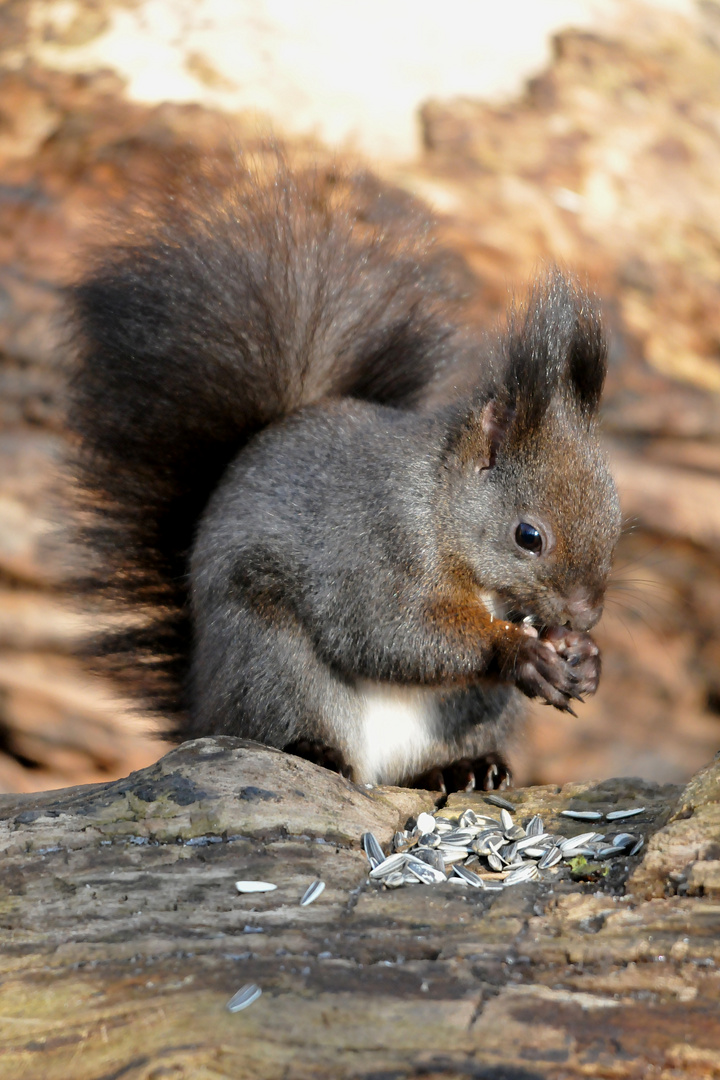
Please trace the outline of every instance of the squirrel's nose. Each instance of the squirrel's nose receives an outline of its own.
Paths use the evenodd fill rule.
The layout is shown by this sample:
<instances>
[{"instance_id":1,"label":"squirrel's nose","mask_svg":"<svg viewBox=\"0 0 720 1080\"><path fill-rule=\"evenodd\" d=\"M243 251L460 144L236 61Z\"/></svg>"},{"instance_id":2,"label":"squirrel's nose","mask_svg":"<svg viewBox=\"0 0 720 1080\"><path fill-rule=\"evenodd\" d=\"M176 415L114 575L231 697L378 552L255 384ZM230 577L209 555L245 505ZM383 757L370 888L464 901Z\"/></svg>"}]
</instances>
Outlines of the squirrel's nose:
<instances>
[{"instance_id":1,"label":"squirrel's nose","mask_svg":"<svg viewBox=\"0 0 720 1080\"><path fill-rule=\"evenodd\" d=\"M565 610L568 617L571 629L578 631L588 631L599 621L604 605L593 598L585 587L578 587L568 594L566 599Z\"/></svg>"}]
</instances>

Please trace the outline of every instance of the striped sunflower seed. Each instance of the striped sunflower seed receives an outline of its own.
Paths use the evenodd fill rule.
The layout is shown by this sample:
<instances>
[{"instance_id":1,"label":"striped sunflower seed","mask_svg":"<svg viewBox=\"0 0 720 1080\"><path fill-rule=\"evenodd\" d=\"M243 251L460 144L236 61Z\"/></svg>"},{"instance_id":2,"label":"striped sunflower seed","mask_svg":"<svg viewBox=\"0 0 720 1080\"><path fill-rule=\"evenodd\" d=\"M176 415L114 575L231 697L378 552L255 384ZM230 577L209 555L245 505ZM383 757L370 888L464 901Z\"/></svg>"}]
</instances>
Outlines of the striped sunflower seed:
<instances>
[{"instance_id":1,"label":"striped sunflower seed","mask_svg":"<svg viewBox=\"0 0 720 1080\"><path fill-rule=\"evenodd\" d=\"M511 802L494 793L489 793L484 796L485 801L493 805L501 808L513 813L515 812L516 808Z\"/></svg>"},{"instance_id":2,"label":"striped sunflower seed","mask_svg":"<svg viewBox=\"0 0 720 1080\"><path fill-rule=\"evenodd\" d=\"M538 813L529 820L525 826L525 831L527 836L538 836L544 833L543 819Z\"/></svg>"},{"instance_id":3,"label":"striped sunflower seed","mask_svg":"<svg viewBox=\"0 0 720 1080\"><path fill-rule=\"evenodd\" d=\"M606 814L606 820L611 821L620 820L635 816L645 812L646 807L638 807L636 808L613 811Z\"/></svg>"},{"instance_id":4,"label":"striped sunflower seed","mask_svg":"<svg viewBox=\"0 0 720 1080\"><path fill-rule=\"evenodd\" d=\"M465 829L455 829L442 835L442 844L468 844L474 839L477 834L473 831Z\"/></svg>"},{"instance_id":5,"label":"striped sunflower seed","mask_svg":"<svg viewBox=\"0 0 720 1080\"><path fill-rule=\"evenodd\" d=\"M585 846L592 841L600 837L601 834L593 832L578 834L577 836L568 838L561 840L559 846L563 856L573 849Z\"/></svg>"},{"instance_id":6,"label":"striped sunflower seed","mask_svg":"<svg viewBox=\"0 0 720 1080\"><path fill-rule=\"evenodd\" d=\"M439 833L427 833L418 837L417 842L417 847L434 848L438 848L444 840Z\"/></svg>"},{"instance_id":7,"label":"striped sunflower seed","mask_svg":"<svg viewBox=\"0 0 720 1080\"><path fill-rule=\"evenodd\" d=\"M428 865L438 870L444 874L445 870L445 862L442 854L439 850L427 849L416 849L416 853L418 858Z\"/></svg>"},{"instance_id":8,"label":"striped sunflower seed","mask_svg":"<svg viewBox=\"0 0 720 1080\"><path fill-rule=\"evenodd\" d=\"M469 852L468 848L455 845L448 845L447 847L443 845L438 849L444 860L446 866L465 861Z\"/></svg>"},{"instance_id":9,"label":"striped sunflower seed","mask_svg":"<svg viewBox=\"0 0 720 1080\"><path fill-rule=\"evenodd\" d=\"M371 832L367 832L362 835L362 843L363 849L373 869L383 862L385 856L375 836Z\"/></svg>"},{"instance_id":10,"label":"striped sunflower seed","mask_svg":"<svg viewBox=\"0 0 720 1080\"><path fill-rule=\"evenodd\" d=\"M468 870L463 866L457 865L453 867L453 874L457 875L458 878L476 888L483 889L485 888L485 884L483 880L479 875Z\"/></svg>"},{"instance_id":11,"label":"striped sunflower seed","mask_svg":"<svg viewBox=\"0 0 720 1080\"><path fill-rule=\"evenodd\" d=\"M539 877L538 867L534 864L527 864L519 868L512 871L504 880L504 886L509 886L522 883L523 882L535 880Z\"/></svg>"},{"instance_id":12,"label":"striped sunflower seed","mask_svg":"<svg viewBox=\"0 0 720 1080\"><path fill-rule=\"evenodd\" d=\"M516 841L517 850L526 850L535 847L542 846L543 841L547 838L549 840L549 834L542 833L538 834L531 834L526 831L526 836Z\"/></svg>"},{"instance_id":13,"label":"striped sunflower seed","mask_svg":"<svg viewBox=\"0 0 720 1080\"><path fill-rule=\"evenodd\" d=\"M238 990L228 1002L226 1007L229 1012L234 1013L241 1011L253 1004L262 994L261 989L255 984L250 983L245 985Z\"/></svg>"},{"instance_id":14,"label":"striped sunflower seed","mask_svg":"<svg viewBox=\"0 0 720 1080\"><path fill-rule=\"evenodd\" d=\"M386 888L391 889L400 887L405 883L403 871L396 871L391 873L385 878L383 880L383 884Z\"/></svg>"},{"instance_id":15,"label":"striped sunflower seed","mask_svg":"<svg viewBox=\"0 0 720 1080\"><path fill-rule=\"evenodd\" d=\"M379 880L385 877L392 872L403 868L406 864L410 856L404 853L394 853L385 858L370 871L369 877L374 880Z\"/></svg>"},{"instance_id":16,"label":"striped sunflower seed","mask_svg":"<svg viewBox=\"0 0 720 1080\"><path fill-rule=\"evenodd\" d=\"M541 870L550 868L560 862L563 856L559 846L555 845L546 852L537 864L539 869Z\"/></svg>"},{"instance_id":17,"label":"striped sunflower seed","mask_svg":"<svg viewBox=\"0 0 720 1080\"><path fill-rule=\"evenodd\" d=\"M504 839L500 833L493 833L484 837L479 837L470 845L471 851L480 856L486 856L497 849L502 844Z\"/></svg>"},{"instance_id":18,"label":"striped sunflower seed","mask_svg":"<svg viewBox=\"0 0 720 1080\"><path fill-rule=\"evenodd\" d=\"M314 902L322 893L325 889L325 882L318 879L313 882L306 890L300 900L300 906L307 906Z\"/></svg>"},{"instance_id":19,"label":"striped sunflower seed","mask_svg":"<svg viewBox=\"0 0 720 1080\"><path fill-rule=\"evenodd\" d=\"M412 862L405 867L409 873L414 874L423 884L433 884L446 881L446 875L442 872L424 863L419 864Z\"/></svg>"},{"instance_id":20,"label":"striped sunflower seed","mask_svg":"<svg viewBox=\"0 0 720 1080\"><path fill-rule=\"evenodd\" d=\"M560 816L568 817L576 820L587 821L597 821L601 820L603 816L600 812L592 811L564 810L560 812Z\"/></svg>"}]
</instances>

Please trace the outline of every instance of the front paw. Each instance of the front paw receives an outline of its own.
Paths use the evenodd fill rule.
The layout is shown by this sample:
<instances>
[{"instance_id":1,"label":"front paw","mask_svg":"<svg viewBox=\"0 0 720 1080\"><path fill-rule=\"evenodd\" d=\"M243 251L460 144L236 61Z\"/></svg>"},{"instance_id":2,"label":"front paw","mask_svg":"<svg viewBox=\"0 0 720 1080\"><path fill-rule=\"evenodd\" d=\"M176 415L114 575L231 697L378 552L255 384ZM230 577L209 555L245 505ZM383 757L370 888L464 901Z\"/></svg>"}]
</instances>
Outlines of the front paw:
<instances>
[{"instance_id":1,"label":"front paw","mask_svg":"<svg viewBox=\"0 0 720 1080\"><path fill-rule=\"evenodd\" d=\"M597 645L588 633L573 631L564 626L550 627L543 635L541 640L549 643L572 670L577 680L576 691L582 695L595 693L598 686L601 667L600 653Z\"/></svg>"},{"instance_id":2,"label":"front paw","mask_svg":"<svg viewBox=\"0 0 720 1080\"><path fill-rule=\"evenodd\" d=\"M562 711L574 713L570 703L573 699L582 701L582 695L596 692L600 671L600 660L598 647L588 634L577 632L561 627L553 627L541 638L528 636L521 643L515 658L514 668L511 677L520 690L530 697L539 697Z\"/></svg>"}]
</instances>

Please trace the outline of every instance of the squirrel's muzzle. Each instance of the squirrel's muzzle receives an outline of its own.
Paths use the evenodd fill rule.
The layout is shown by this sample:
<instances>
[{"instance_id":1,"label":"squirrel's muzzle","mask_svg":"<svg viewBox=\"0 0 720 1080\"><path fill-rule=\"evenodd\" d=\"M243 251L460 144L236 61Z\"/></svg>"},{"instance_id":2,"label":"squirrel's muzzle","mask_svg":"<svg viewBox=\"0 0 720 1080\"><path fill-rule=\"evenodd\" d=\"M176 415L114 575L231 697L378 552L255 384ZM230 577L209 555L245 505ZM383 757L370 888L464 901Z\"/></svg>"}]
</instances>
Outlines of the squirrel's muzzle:
<instances>
[{"instance_id":1,"label":"squirrel's muzzle","mask_svg":"<svg viewBox=\"0 0 720 1080\"><path fill-rule=\"evenodd\" d=\"M603 609L602 601L591 595L587 589L580 586L573 590L566 598L565 609L569 625L572 630L583 632L589 631L600 619Z\"/></svg>"}]
</instances>

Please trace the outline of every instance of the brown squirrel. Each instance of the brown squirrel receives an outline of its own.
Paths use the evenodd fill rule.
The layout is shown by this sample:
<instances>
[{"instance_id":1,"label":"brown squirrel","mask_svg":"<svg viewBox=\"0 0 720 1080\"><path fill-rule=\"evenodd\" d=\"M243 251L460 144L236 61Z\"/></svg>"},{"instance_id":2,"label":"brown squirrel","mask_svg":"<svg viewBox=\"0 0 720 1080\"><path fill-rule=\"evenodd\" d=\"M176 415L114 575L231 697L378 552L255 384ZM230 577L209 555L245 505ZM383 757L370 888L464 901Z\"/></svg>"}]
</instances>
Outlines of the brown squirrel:
<instances>
[{"instance_id":1,"label":"brown squirrel","mask_svg":"<svg viewBox=\"0 0 720 1080\"><path fill-rule=\"evenodd\" d=\"M85 584L135 613L131 627L104 637L99 650L116 669L125 669L144 704L173 719L177 738L219 734L241 736L306 755L365 783L418 784L447 791L509 783L506 748L521 718L521 692L566 711L597 687L601 660L588 630L598 621L620 523L616 491L595 434L595 421L606 370L606 347L596 305L575 283L554 270L532 288L526 308L511 313L508 331L495 346L473 335L457 319L454 276L429 237L418 210L364 215L310 172L295 174L281 161L264 181L240 167L234 184L191 205L168 198L95 258L69 293L77 347L70 387L69 424L78 437L77 476L92 523L83 531L96 555ZM473 371L473 389L437 401L437 383Z\"/></svg>"}]
</instances>

